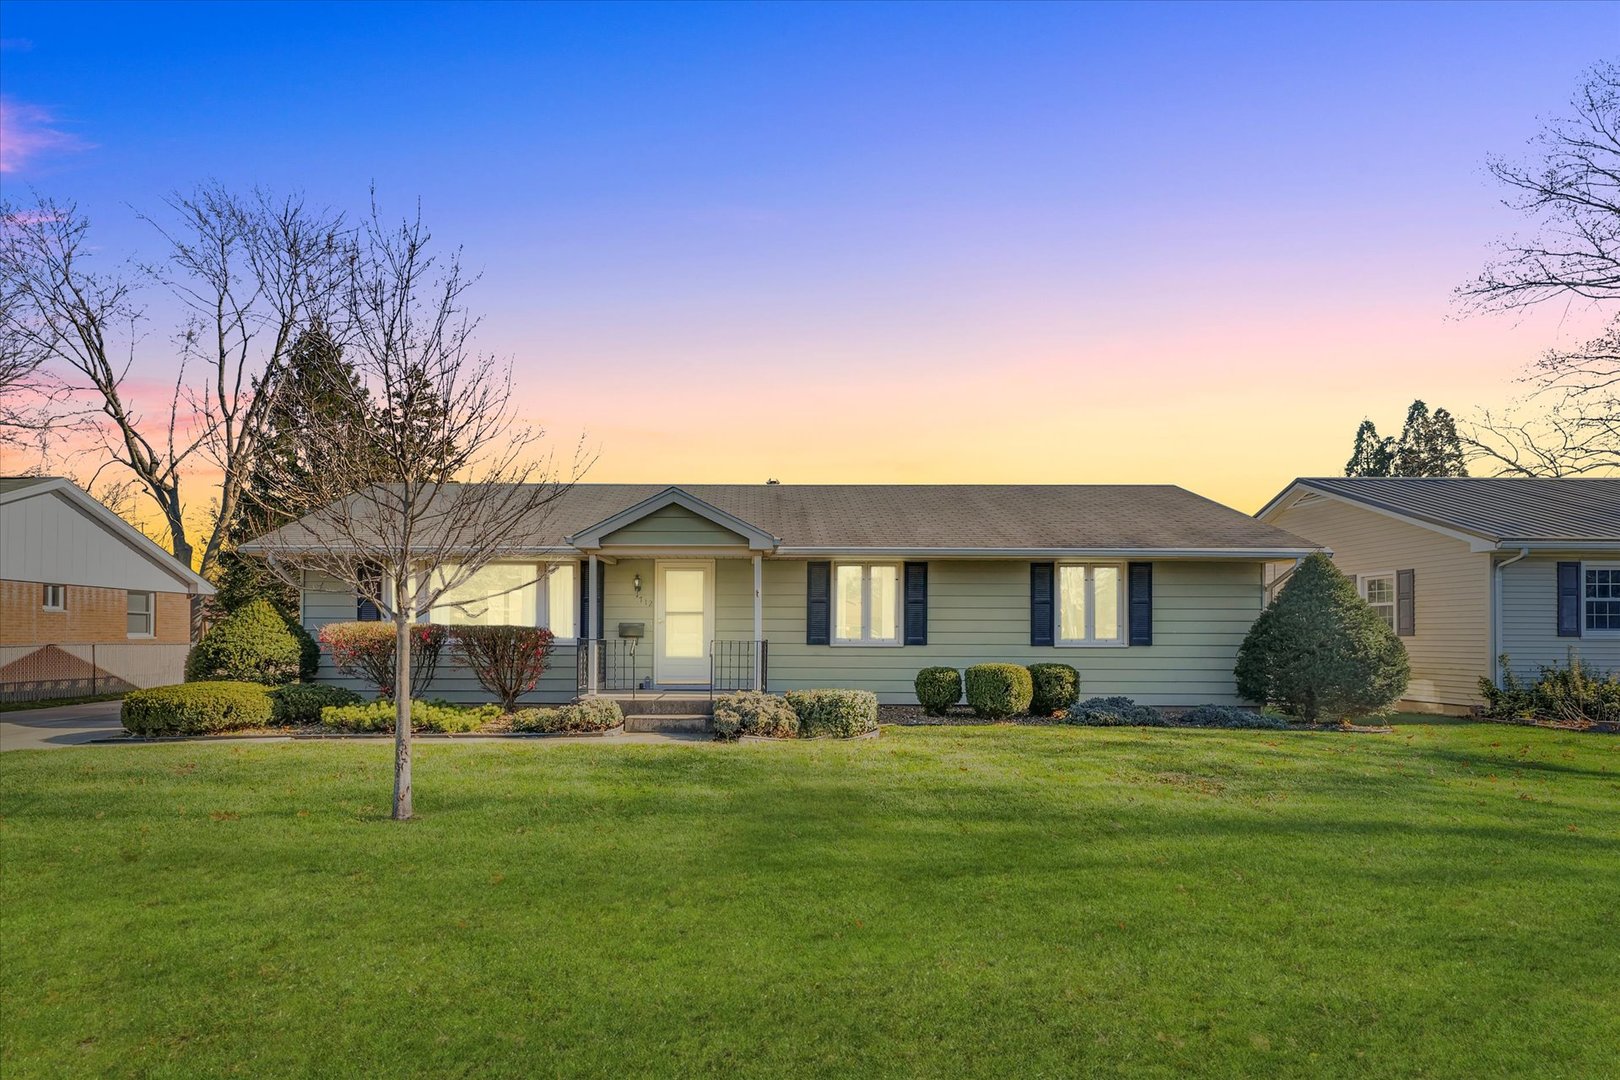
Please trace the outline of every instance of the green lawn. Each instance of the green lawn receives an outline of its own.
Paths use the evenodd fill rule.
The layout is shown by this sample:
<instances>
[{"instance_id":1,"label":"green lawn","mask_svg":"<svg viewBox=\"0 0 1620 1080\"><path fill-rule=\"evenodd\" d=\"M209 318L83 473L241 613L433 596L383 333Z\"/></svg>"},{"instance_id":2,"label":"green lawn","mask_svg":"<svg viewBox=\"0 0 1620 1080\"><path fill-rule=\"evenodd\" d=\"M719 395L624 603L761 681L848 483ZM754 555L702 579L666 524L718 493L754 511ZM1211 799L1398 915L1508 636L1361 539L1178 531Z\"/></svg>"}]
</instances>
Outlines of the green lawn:
<instances>
[{"instance_id":1,"label":"green lawn","mask_svg":"<svg viewBox=\"0 0 1620 1080\"><path fill-rule=\"evenodd\" d=\"M167 745L0 754L0 1073L22 1076L290 1074L905 1076L1614 1076L1620 1019L1620 738L1414 720L1390 735L993 727L886 729L878 742L727 746L434 743L417 749L417 821L387 821L391 758L387 744Z\"/></svg>"}]
</instances>

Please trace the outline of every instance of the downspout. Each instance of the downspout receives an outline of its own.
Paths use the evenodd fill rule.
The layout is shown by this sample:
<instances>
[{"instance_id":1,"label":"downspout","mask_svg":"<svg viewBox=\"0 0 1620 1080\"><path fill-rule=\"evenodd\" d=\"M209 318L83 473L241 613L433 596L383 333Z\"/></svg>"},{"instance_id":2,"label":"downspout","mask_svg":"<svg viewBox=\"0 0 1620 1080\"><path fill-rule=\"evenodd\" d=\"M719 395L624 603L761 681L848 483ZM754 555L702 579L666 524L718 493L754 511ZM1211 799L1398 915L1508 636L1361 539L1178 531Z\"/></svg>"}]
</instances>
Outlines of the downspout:
<instances>
[{"instance_id":1,"label":"downspout","mask_svg":"<svg viewBox=\"0 0 1620 1080\"><path fill-rule=\"evenodd\" d=\"M1502 572L1504 568L1527 557L1531 551L1528 547L1521 547L1516 556L1494 564L1491 600L1491 661L1493 673L1493 683L1500 688L1502 684L1502 671L1500 661L1502 634Z\"/></svg>"}]
</instances>

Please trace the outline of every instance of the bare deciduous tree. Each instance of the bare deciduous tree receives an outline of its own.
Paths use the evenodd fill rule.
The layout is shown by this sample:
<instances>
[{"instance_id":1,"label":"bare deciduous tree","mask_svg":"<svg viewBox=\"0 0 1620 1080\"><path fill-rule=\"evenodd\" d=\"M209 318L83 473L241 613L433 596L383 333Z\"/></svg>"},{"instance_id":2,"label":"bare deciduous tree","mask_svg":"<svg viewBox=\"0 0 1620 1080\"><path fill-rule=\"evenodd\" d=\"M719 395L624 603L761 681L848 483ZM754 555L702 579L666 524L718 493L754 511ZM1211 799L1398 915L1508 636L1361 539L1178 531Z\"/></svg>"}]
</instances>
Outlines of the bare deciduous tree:
<instances>
[{"instance_id":1,"label":"bare deciduous tree","mask_svg":"<svg viewBox=\"0 0 1620 1080\"><path fill-rule=\"evenodd\" d=\"M325 316L352 253L339 216L309 209L298 199L275 200L261 192L245 199L210 185L169 203L176 224L158 229L168 245L164 259L140 268L95 268L88 221L73 204L41 199L27 210L7 204L0 211L0 288L9 301L0 315L4 338L38 359L60 390L50 411L58 425L97 433L103 451L132 474L162 514L173 555L190 566L197 547L188 529L185 472L208 459L224 474L199 558L204 574L212 570L238 503L262 427L267 398L300 327ZM165 287L185 309L184 323L171 335L175 352L153 346L140 288L149 283ZM160 410L150 408L131 373L148 380L155 369L172 374L172 390Z\"/></svg>"},{"instance_id":2,"label":"bare deciduous tree","mask_svg":"<svg viewBox=\"0 0 1620 1080\"><path fill-rule=\"evenodd\" d=\"M395 228L383 225L374 206L345 290L346 352L357 378L305 391L324 399L305 410L311 419L302 447L313 467L299 472L296 490L264 492L267 501L322 508L242 546L245 553L261 556L290 585L312 571L344 583L388 615L395 629L395 784L392 815L401 821L412 816L410 717L411 628L417 616L496 559L535 552L533 538L544 535L552 507L588 464L578 452L564 475L539 450L543 432L520 422L512 397L511 365L475 351L471 340L476 324L462 301L472 281L460 266L459 253L435 256L419 217ZM331 408L332 393L353 394L352 408Z\"/></svg>"},{"instance_id":3,"label":"bare deciduous tree","mask_svg":"<svg viewBox=\"0 0 1620 1080\"><path fill-rule=\"evenodd\" d=\"M1506 202L1532 220L1533 229L1498 243L1496 256L1475 281L1459 290L1459 298L1472 310L1510 311L1559 300L1612 312L1620 302L1620 65L1604 61L1591 69L1572 99L1572 115L1551 120L1534 141L1535 153L1527 164L1497 157L1489 162L1489 171L1510 193ZM1478 418L1470 439L1476 455L1511 473L1561 476L1620 469L1620 315L1610 315L1602 334L1580 345L1549 350L1526 375L1543 391L1531 397L1545 413Z\"/></svg>"}]
</instances>

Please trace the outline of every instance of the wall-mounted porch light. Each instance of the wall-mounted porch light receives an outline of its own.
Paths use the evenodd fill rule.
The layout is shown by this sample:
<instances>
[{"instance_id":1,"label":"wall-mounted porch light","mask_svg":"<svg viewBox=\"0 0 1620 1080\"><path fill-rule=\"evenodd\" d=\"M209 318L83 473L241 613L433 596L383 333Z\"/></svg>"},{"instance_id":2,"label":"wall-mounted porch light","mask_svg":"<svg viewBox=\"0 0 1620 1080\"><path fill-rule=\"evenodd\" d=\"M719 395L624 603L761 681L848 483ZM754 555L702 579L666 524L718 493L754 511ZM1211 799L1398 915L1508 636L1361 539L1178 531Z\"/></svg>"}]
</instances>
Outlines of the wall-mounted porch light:
<instances>
[{"instance_id":1,"label":"wall-mounted porch light","mask_svg":"<svg viewBox=\"0 0 1620 1080\"><path fill-rule=\"evenodd\" d=\"M642 590L642 582L639 573L636 573L633 578L633 588L636 595L639 596Z\"/></svg>"}]
</instances>

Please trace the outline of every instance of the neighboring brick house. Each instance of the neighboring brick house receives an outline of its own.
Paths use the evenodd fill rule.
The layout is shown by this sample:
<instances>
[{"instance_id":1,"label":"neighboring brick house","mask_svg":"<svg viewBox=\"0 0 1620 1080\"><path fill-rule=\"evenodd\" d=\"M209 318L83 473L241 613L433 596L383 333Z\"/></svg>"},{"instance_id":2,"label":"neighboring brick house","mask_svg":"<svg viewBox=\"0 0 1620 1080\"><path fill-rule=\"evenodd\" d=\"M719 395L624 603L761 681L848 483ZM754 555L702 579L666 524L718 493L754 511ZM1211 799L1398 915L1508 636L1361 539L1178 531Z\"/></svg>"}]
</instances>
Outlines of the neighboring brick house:
<instances>
[{"instance_id":1,"label":"neighboring brick house","mask_svg":"<svg viewBox=\"0 0 1620 1080\"><path fill-rule=\"evenodd\" d=\"M214 592L209 584L70 481L55 477L0 478L0 697L15 698L97 692L180 680L190 635L193 598Z\"/></svg>"}]
</instances>

